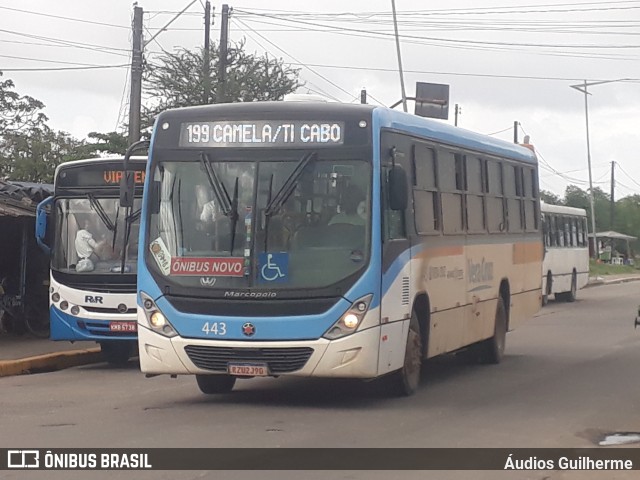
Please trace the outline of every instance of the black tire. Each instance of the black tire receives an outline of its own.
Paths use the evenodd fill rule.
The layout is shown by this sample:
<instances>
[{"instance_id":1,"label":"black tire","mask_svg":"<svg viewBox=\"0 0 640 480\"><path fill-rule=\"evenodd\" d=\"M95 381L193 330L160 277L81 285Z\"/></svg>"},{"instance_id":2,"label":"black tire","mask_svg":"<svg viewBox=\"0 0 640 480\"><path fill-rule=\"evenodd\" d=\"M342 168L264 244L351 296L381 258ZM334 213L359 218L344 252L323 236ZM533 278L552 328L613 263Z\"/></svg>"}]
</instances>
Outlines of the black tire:
<instances>
[{"instance_id":1,"label":"black tire","mask_svg":"<svg viewBox=\"0 0 640 480\"><path fill-rule=\"evenodd\" d=\"M422 338L419 324L416 312L413 310L410 322L405 352L404 364L402 368L393 374L394 388L399 395L405 396L409 396L415 393L418 388L420 383L423 352Z\"/></svg>"},{"instance_id":2,"label":"black tire","mask_svg":"<svg viewBox=\"0 0 640 480\"><path fill-rule=\"evenodd\" d=\"M542 306L546 306L547 305L549 300L549 296L551 295L552 283L552 276L551 272L548 272L547 276L546 287L545 292L542 297Z\"/></svg>"},{"instance_id":3,"label":"black tire","mask_svg":"<svg viewBox=\"0 0 640 480\"><path fill-rule=\"evenodd\" d=\"M23 320L28 331L34 336L38 338L49 338L50 334L50 319L48 310L44 310L28 305L25 308Z\"/></svg>"},{"instance_id":4,"label":"black tire","mask_svg":"<svg viewBox=\"0 0 640 480\"><path fill-rule=\"evenodd\" d=\"M135 342L129 341L114 341L110 342L100 342L102 356L106 362L113 366L122 367L126 366L132 354Z\"/></svg>"},{"instance_id":5,"label":"black tire","mask_svg":"<svg viewBox=\"0 0 640 480\"><path fill-rule=\"evenodd\" d=\"M503 299L499 298L497 303L494 330L494 335L490 338L480 343L480 359L481 363L490 364L497 364L501 362L504 356L506 342L507 324L507 314Z\"/></svg>"},{"instance_id":6,"label":"black tire","mask_svg":"<svg viewBox=\"0 0 640 480\"><path fill-rule=\"evenodd\" d=\"M196 379L198 386L202 393L207 394L219 394L231 392L236 382L236 377L228 375L196 375Z\"/></svg>"},{"instance_id":7,"label":"black tire","mask_svg":"<svg viewBox=\"0 0 640 480\"><path fill-rule=\"evenodd\" d=\"M569 292L565 292L564 300L567 302L573 302L576 300L577 292L577 278L575 270L574 272L573 270L571 284L571 289Z\"/></svg>"}]
</instances>

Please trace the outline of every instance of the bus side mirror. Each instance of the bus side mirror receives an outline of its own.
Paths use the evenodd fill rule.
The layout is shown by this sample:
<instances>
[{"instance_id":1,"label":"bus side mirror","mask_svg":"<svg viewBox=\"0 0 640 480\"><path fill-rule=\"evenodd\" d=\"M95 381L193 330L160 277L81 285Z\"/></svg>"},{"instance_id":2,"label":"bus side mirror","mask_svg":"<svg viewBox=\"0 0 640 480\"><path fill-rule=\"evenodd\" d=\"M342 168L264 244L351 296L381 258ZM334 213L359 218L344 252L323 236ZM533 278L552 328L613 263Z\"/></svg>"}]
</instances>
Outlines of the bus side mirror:
<instances>
[{"instance_id":1,"label":"bus side mirror","mask_svg":"<svg viewBox=\"0 0 640 480\"><path fill-rule=\"evenodd\" d=\"M35 236L38 246L49 256L51 252L51 247L46 242L48 217L50 206L53 203L54 197L50 196L38 204L36 211Z\"/></svg>"},{"instance_id":2,"label":"bus side mirror","mask_svg":"<svg viewBox=\"0 0 640 480\"><path fill-rule=\"evenodd\" d=\"M124 171L120 183L120 206L124 208L132 208L134 201L134 190L135 186L134 179L134 172L130 171Z\"/></svg>"},{"instance_id":3,"label":"bus side mirror","mask_svg":"<svg viewBox=\"0 0 640 480\"><path fill-rule=\"evenodd\" d=\"M403 168L397 165L394 165L389 172L388 176L389 198L389 205L391 210L400 211L404 211L408 206L408 181L406 173Z\"/></svg>"},{"instance_id":4,"label":"bus side mirror","mask_svg":"<svg viewBox=\"0 0 640 480\"><path fill-rule=\"evenodd\" d=\"M123 174L120 183L120 206L124 208L132 208L134 204L135 180L134 172L129 169L129 160L134 153L139 150L148 150L151 142L147 140L141 140L130 145L125 153L124 157Z\"/></svg>"}]
</instances>

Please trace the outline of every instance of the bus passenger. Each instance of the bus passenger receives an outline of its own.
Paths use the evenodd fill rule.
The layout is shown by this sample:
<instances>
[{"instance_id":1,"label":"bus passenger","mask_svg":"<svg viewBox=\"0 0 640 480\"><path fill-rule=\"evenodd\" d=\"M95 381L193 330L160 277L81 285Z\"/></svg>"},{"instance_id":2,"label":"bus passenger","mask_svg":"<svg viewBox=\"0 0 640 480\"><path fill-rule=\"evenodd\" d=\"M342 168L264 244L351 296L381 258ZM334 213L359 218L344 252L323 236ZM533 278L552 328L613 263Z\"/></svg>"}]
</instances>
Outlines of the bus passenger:
<instances>
[{"instance_id":1,"label":"bus passenger","mask_svg":"<svg viewBox=\"0 0 640 480\"><path fill-rule=\"evenodd\" d=\"M364 200L364 196L359 188L355 186L353 186L344 192L340 206L340 212L331 218L328 225L341 224L347 224L359 226L364 226L366 223L366 203Z\"/></svg>"}]
</instances>

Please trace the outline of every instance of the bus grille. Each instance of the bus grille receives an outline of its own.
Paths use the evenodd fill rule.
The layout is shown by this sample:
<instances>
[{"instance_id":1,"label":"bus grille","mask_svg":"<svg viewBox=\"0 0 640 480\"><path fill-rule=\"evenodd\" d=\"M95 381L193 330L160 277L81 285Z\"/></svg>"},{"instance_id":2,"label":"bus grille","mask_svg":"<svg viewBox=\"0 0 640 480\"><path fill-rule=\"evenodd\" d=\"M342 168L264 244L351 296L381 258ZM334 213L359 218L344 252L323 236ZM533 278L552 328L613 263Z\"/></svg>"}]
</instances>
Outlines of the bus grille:
<instances>
[{"instance_id":1,"label":"bus grille","mask_svg":"<svg viewBox=\"0 0 640 480\"><path fill-rule=\"evenodd\" d=\"M289 373L303 368L313 352L311 347L267 348L242 348L188 345L184 348L192 362L199 368L215 371L226 372L229 363L266 363L270 374L278 374Z\"/></svg>"}]
</instances>

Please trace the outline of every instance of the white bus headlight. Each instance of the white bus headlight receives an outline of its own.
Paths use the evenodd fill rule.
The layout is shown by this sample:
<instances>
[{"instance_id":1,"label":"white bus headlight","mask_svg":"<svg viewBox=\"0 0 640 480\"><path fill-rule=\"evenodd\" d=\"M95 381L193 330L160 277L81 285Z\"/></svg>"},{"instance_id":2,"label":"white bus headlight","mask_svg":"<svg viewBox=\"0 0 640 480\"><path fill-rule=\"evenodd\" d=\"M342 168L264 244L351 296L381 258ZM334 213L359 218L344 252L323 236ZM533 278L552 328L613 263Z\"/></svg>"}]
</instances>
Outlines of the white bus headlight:
<instances>
[{"instance_id":1,"label":"white bus headlight","mask_svg":"<svg viewBox=\"0 0 640 480\"><path fill-rule=\"evenodd\" d=\"M351 306L340 318L337 322L330 327L323 337L330 340L340 338L352 334L357 330L369 308L373 295L369 294L353 302Z\"/></svg>"},{"instance_id":2,"label":"white bus headlight","mask_svg":"<svg viewBox=\"0 0 640 480\"><path fill-rule=\"evenodd\" d=\"M158 311L154 311L149 317L149 321L150 323L153 328L162 328L168 323L165 316L160 312Z\"/></svg>"},{"instance_id":3,"label":"white bus headlight","mask_svg":"<svg viewBox=\"0 0 640 480\"><path fill-rule=\"evenodd\" d=\"M151 330L162 335L170 338L179 334L177 332L173 327L151 298L142 291L140 294L146 319Z\"/></svg>"}]
</instances>

